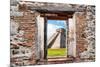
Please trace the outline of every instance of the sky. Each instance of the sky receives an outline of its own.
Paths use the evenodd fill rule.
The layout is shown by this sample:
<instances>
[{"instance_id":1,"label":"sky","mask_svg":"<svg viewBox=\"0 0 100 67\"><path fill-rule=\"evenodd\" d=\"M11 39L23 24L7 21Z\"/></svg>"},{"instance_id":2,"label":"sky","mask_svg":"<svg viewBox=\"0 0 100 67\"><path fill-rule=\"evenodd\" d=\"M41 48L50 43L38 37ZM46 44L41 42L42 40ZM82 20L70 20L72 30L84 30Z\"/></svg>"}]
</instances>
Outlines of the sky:
<instances>
[{"instance_id":1,"label":"sky","mask_svg":"<svg viewBox=\"0 0 100 67\"><path fill-rule=\"evenodd\" d=\"M64 20L48 20L47 23L48 21L47 28L47 39L49 39L56 31L56 29L62 28L66 29L66 21Z\"/></svg>"}]
</instances>

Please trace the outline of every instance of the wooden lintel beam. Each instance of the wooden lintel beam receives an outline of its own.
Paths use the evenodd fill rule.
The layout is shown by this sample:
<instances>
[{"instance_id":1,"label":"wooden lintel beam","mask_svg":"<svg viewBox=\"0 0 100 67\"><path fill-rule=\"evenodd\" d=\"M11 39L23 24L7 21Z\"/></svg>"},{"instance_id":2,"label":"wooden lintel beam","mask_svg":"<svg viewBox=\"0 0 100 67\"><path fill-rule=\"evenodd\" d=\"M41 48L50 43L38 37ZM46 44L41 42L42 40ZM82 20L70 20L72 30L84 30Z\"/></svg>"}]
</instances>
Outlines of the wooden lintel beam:
<instances>
[{"instance_id":1,"label":"wooden lintel beam","mask_svg":"<svg viewBox=\"0 0 100 67\"><path fill-rule=\"evenodd\" d=\"M74 15L70 15L64 14L66 15L61 14L63 15L59 14L61 15L57 14L41 14L41 17L48 17L46 18L51 19L58 20L56 19L61 20L65 20L69 18L72 18L73 16Z\"/></svg>"},{"instance_id":2,"label":"wooden lintel beam","mask_svg":"<svg viewBox=\"0 0 100 67\"><path fill-rule=\"evenodd\" d=\"M56 20L67 20L69 18L67 17L59 17L51 16L46 18L48 19L51 20L49 19Z\"/></svg>"},{"instance_id":3,"label":"wooden lintel beam","mask_svg":"<svg viewBox=\"0 0 100 67\"><path fill-rule=\"evenodd\" d=\"M43 16L60 16L64 17L68 16L72 16L74 14L54 14L56 13L52 14L48 13L44 13L40 15Z\"/></svg>"}]
</instances>

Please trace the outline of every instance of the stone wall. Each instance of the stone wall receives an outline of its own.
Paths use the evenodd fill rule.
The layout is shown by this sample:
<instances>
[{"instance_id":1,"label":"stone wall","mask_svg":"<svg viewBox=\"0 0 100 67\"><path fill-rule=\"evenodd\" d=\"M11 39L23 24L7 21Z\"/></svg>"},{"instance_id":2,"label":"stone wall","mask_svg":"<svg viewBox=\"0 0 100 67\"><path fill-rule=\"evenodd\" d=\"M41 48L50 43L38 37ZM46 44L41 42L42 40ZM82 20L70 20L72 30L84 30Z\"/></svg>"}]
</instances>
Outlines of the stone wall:
<instances>
[{"instance_id":1,"label":"stone wall","mask_svg":"<svg viewBox=\"0 0 100 67\"><path fill-rule=\"evenodd\" d=\"M78 62L83 61L81 62L86 61L95 61L95 7L93 6L85 6L84 8L86 9L82 12L76 12L76 40L77 46L76 44L77 49L76 53L77 51L77 58L80 58L80 60L78 60Z\"/></svg>"},{"instance_id":2,"label":"stone wall","mask_svg":"<svg viewBox=\"0 0 100 67\"><path fill-rule=\"evenodd\" d=\"M37 30L37 26L35 22L36 13L29 10L27 10L26 6L21 5L23 6L22 7L15 2L17 1L13 2L12 1L10 10L11 14L10 16L11 18L11 25L10 23L11 27L11 32L10 30L11 36L10 34L11 38L11 41L10 39L11 43L11 49L10 47L11 51L10 49L11 53L11 66L18 65L18 66L23 65L27 65L36 64L35 61L35 55L36 49L35 51L36 40L37 36L36 38ZM20 9L23 8L25 9Z\"/></svg>"}]
</instances>

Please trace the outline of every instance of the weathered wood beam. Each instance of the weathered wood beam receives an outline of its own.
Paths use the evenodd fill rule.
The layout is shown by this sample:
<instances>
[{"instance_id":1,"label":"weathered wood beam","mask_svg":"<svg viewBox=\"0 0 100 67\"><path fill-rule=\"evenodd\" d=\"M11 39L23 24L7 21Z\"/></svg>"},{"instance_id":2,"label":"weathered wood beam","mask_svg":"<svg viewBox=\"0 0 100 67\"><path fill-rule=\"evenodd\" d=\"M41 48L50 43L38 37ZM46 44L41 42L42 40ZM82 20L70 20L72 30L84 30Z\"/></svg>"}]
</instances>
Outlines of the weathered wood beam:
<instances>
[{"instance_id":1,"label":"weathered wood beam","mask_svg":"<svg viewBox=\"0 0 100 67\"><path fill-rule=\"evenodd\" d=\"M60 16L65 17L69 15L71 16L75 13L74 12L72 13L66 12L68 13L59 13L61 12L57 13L58 12L52 13L48 12L48 14L46 11L45 13L41 13L41 16Z\"/></svg>"},{"instance_id":2,"label":"weathered wood beam","mask_svg":"<svg viewBox=\"0 0 100 67\"><path fill-rule=\"evenodd\" d=\"M44 59L47 60L47 48L48 50L47 45L47 19L48 18L44 17L44 22L45 20L44 27Z\"/></svg>"},{"instance_id":3,"label":"weathered wood beam","mask_svg":"<svg viewBox=\"0 0 100 67\"><path fill-rule=\"evenodd\" d=\"M55 14L53 13L58 14L72 14L76 11L71 11L69 10L70 11L65 10L67 11L60 10L62 11L57 10L53 10L41 9L37 9L35 10L41 13L48 13Z\"/></svg>"},{"instance_id":4,"label":"weathered wood beam","mask_svg":"<svg viewBox=\"0 0 100 67\"><path fill-rule=\"evenodd\" d=\"M69 18L65 17L57 17L51 16L46 18L48 19L51 20L49 19L54 20L67 20Z\"/></svg>"},{"instance_id":5,"label":"weathered wood beam","mask_svg":"<svg viewBox=\"0 0 100 67\"><path fill-rule=\"evenodd\" d=\"M68 18L72 18L73 16L73 14L69 15L71 14L50 14L44 13L46 14L41 14L41 17L47 17L47 19L51 19L58 20L56 19L61 20L67 20Z\"/></svg>"}]
</instances>

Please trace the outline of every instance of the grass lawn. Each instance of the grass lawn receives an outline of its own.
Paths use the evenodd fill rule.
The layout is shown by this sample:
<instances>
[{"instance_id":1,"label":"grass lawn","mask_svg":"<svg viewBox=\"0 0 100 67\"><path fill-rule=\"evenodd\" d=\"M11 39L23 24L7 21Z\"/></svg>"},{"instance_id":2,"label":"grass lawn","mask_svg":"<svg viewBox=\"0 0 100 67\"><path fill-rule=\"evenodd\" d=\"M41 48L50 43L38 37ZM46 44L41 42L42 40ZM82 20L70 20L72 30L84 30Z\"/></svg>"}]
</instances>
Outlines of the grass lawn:
<instances>
[{"instance_id":1,"label":"grass lawn","mask_svg":"<svg viewBox=\"0 0 100 67\"><path fill-rule=\"evenodd\" d=\"M66 56L66 48L60 48L58 49L48 49L48 56L52 57L55 56Z\"/></svg>"}]
</instances>

